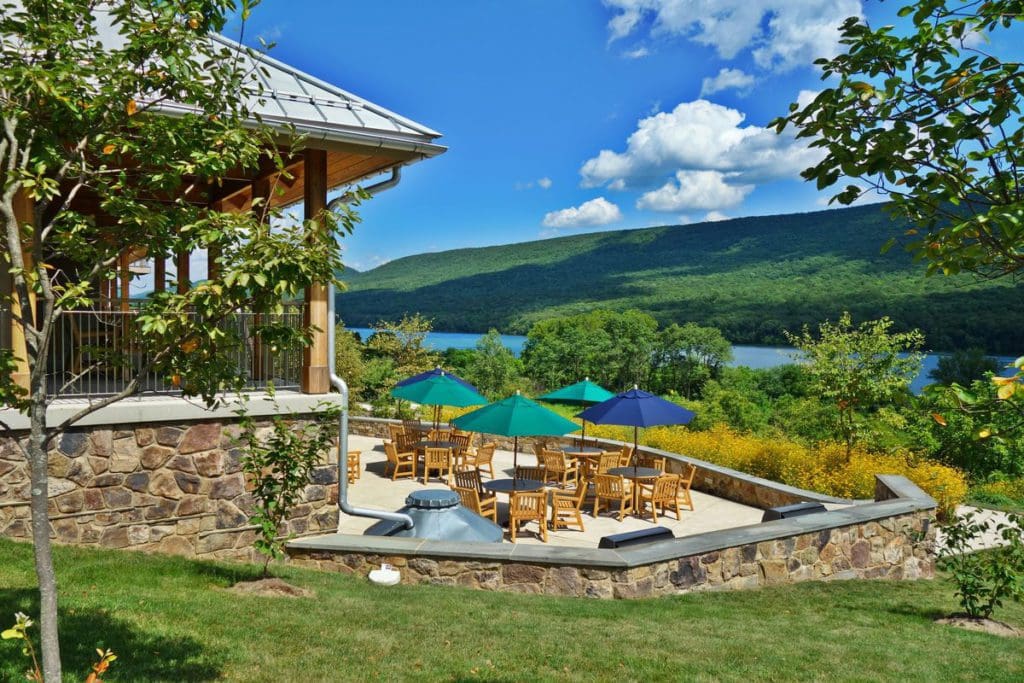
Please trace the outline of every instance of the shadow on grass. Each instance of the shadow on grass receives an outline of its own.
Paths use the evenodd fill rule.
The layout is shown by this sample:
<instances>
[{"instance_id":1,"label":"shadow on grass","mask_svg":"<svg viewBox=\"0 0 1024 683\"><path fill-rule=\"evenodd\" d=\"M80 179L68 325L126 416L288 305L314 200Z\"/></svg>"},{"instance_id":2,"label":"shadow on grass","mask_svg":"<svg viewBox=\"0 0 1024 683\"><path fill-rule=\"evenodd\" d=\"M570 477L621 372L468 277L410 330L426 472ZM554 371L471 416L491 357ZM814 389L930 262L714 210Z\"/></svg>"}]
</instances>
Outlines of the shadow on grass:
<instances>
[{"instance_id":1,"label":"shadow on grass","mask_svg":"<svg viewBox=\"0 0 1024 683\"><path fill-rule=\"evenodd\" d=\"M95 648L109 648L119 657L112 666L110 677L118 680L141 681L200 681L220 679L221 667L216 663L224 658L218 653L211 651L198 640L187 636L169 636L148 632L136 625L119 619L100 610L61 609L60 624L63 669L74 680L83 679L97 658ZM31 589L0 590L0 617L5 627L12 623L14 613L20 611L33 616L39 613L37 592ZM13 641L0 642L0 680L22 680L29 661L20 655L18 645ZM33 627L34 643L38 650L38 629Z\"/></svg>"}]
</instances>

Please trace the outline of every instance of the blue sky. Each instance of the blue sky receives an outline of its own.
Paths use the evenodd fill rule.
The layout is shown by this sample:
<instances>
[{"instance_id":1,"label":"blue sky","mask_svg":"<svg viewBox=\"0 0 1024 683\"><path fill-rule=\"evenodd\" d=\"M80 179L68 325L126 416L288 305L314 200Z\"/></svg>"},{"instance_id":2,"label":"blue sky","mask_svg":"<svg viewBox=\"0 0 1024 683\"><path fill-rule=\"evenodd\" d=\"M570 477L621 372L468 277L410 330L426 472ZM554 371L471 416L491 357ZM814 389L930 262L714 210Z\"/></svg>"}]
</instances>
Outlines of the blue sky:
<instances>
[{"instance_id":1,"label":"blue sky","mask_svg":"<svg viewBox=\"0 0 1024 683\"><path fill-rule=\"evenodd\" d=\"M263 0L246 27L246 42L255 45L257 35L276 42L272 56L444 133L447 154L408 167L401 185L362 206L363 223L344 245L346 262L360 269L419 252L522 241L585 231L631 228L820 209L824 198L797 176L815 156L792 138L762 129L803 92L822 87L812 58L836 50L836 24L848 15L862 13L879 23L891 17L899 4L840 0L521 0L328 2Z\"/></svg>"}]
</instances>

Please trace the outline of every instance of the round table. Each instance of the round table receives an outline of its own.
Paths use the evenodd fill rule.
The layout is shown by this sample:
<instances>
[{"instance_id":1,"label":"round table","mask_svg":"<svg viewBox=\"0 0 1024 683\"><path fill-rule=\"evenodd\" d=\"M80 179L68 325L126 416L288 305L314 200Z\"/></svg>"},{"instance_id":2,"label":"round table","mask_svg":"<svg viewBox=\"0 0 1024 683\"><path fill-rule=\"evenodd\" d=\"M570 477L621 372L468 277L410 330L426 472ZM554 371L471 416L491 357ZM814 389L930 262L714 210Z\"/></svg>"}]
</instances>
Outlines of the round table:
<instances>
[{"instance_id":1,"label":"round table","mask_svg":"<svg viewBox=\"0 0 1024 683\"><path fill-rule=\"evenodd\" d=\"M515 479L507 478L487 481L482 483L483 488L494 493L503 493L510 494L513 492L531 492L540 490L545 486L544 482L530 479Z\"/></svg>"},{"instance_id":2,"label":"round table","mask_svg":"<svg viewBox=\"0 0 1024 683\"><path fill-rule=\"evenodd\" d=\"M568 447L562 450L567 456L576 457L592 457L597 456L605 452L603 449L588 447Z\"/></svg>"},{"instance_id":3,"label":"round table","mask_svg":"<svg viewBox=\"0 0 1024 683\"><path fill-rule=\"evenodd\" d=\"M631 480L656 478L662 474L662 471L655 468L639 466L638 467L630 466L609 468L608 474L620 476Z\"/></svg>"},{"instance_id":4,"label":"round table","mask_svg":"<svg viewBox=\"0 0 1024 683\"><path fill-rule=\"evenodd\" d=\"M450 441L435 441L423 440L415 443L414 445L417 449L430 448L441 448L456 449L460 446L458 443Z\"/></svg>"}]
</instances>

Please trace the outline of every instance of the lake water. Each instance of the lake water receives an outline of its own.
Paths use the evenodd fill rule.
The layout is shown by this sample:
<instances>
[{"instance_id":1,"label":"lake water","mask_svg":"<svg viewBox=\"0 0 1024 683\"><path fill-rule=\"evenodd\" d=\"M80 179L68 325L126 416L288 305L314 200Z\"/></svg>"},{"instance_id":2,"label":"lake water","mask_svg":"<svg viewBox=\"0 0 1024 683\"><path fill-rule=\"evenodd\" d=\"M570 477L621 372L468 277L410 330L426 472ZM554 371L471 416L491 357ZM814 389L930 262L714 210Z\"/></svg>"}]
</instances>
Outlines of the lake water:
<instances>
[{"instance_id":1,"label":"lake water","mask_svg":"<svg viewBox=\"0 0 1024 683\"><path fill-rule=\"evenodd\" d=\"M756 369L765 369L794 362L793 355L796 351L792 347L735 345L733 349L734 359L729 365L734 366L745 366ZM450 348L463 349L474 349L482 334L468 333L432 332L428 334L425 343L429 348L440 351ZM930 382L928 375L931 370L935 369L942 354L927 354L923 362L922 371L910 386L916 394ZM504 345L518 356L522 351L527 337L518 335L501 335ZM365 341L373 331L369 328L348 328L355 332L359 333ZM1014 358L1006 356L997 356L996 359L1001 367L1012 364ZM1009 370L1004 374L1013 374Z\"/></svg>"}]
</instances>

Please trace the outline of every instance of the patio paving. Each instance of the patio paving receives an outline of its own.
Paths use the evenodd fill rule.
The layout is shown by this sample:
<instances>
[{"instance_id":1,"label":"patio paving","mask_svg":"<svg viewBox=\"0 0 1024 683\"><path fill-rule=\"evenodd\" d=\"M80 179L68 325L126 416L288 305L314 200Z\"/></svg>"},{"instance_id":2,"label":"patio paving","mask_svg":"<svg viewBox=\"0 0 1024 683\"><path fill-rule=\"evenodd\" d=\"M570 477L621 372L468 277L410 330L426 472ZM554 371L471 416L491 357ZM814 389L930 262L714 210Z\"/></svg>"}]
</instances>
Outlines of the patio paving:
<instances>
[{"instance_id":1,"label":"patio paving","mask_svg":"<svg viewBox=\"0 0 1024 683\"><path fill-rule=\"evenodd\" d=\"M394 512L402 507L409 493L423 489L447 489L446 485L435 479L424 485L421 478L392 480L383 474L386 460L381 439L352 435L349 439L349 449L361 451L361 477L349 487L349 501L353 506ZM658 525L668 527L676 537L759 523L762 515L762 510L693 490L694 511L682 510L682 520L676 520L673 512L659 516ZM585 501L583 518L586 531L567 529L548 532L549 544L576 547L596 547L601 536L653 527L649 517L628 516L621 522L603 510L597 519L591 515L591 501ZM360 535L377 520L341 514L339 533ZM512 452L495 451L494 464L496 478L510 477L513 469ZM536 535L536 523L523 526L517 537L517 543L532 544L542 543ZM498 495L499 521L507 517L508 496ZM519 453L519 465L536 465L535 455ZM509 542L506 530L505 542Z\"/></svg>"}]
</instances>

